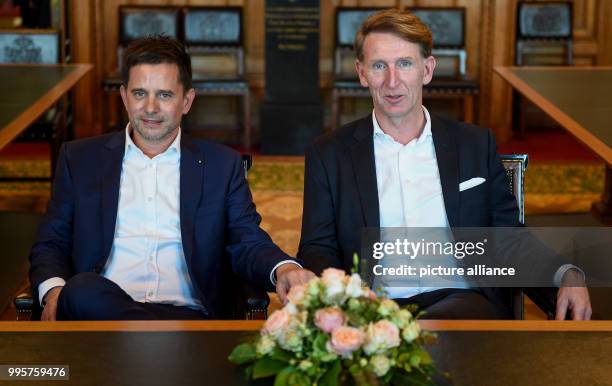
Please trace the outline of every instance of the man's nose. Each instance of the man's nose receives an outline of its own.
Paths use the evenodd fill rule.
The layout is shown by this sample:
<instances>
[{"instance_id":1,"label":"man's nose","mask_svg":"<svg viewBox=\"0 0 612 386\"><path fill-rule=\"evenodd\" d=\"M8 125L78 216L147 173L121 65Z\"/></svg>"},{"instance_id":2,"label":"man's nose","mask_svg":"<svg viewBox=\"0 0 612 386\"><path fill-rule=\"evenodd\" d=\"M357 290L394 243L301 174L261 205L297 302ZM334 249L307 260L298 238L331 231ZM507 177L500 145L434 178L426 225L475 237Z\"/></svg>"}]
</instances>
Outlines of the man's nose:
<instances>
[{"instance_id":1,"label":"man's nose","mask_svg":"<svg viewBox=\"0 0 612 386\"><path fill-rule=\"evenodd\" d=\"M393 88L397 86L398 82L397 73L395 67L391 66L390 66L387 72L386 80L387 84L388 87Z\"/></svg>"},{"instance_id":2,"label":"man's nose","mask_svg":"<svg viewBox=\"0 0 612 386\"><path fill-rule=\"evenodd\" d=\"M145 113L150 114L157 113L159 108L157 100L155 96L154 95L150 95L146 100L145 106Z\"/></svg>"}]
</instances>

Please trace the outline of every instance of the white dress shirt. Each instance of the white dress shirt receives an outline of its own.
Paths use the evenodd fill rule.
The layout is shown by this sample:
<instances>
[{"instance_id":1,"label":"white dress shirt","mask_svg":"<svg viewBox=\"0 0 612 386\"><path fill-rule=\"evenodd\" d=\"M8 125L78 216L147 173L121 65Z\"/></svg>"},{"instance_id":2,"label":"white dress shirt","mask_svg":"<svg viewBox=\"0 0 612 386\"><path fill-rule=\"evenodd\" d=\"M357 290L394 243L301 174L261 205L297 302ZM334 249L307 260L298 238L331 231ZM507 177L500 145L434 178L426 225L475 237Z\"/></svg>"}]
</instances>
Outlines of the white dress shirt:
<instances>
[{"instance_id":1,"label":"white dress shirt","mask_svg":"<svg viewBox=\"0 0 612 386\"><path fill-rule=\"evenodd\" d=\"M374 111L372 115L374 130L374 150L381 228L403 227L430 227L445 228L449 227L443 196L442 189L431 129L431 121L428 110L423 106L425 126L420 136L403 145L384 132L378 123ZM413 296L420 293L434 290L440 288L428 287L423 287L416 285L410 287L388 286L383 288L391 298L404 298ZM444 288L470 288L465 281L457 281ZM417 263L418 257L410 263Z\"/></svg>"},{"instance_id":2,"label":"white dress shirt","mask_svg":"<svg viewBox=\"0 0 612 386\"><path fill-rule=\"evenodd\" d=\"M189 274L182 246L180 223L180 151L181 130L170 146L162 153L152 158L145 155L131 140L129 123L125 132L126 137L119 192L118 209L113 244L109 256L101 274L118 285L136 301L184 306L196 309L203 310L203 306L198 298ZM53 287L66 285L64 279L54 276L39 285L39 299L42 306L44 296ZM274 286L276 268L285 263L298 264L290 260L279 262L269 275Z\"/></svg>"}]
</instances>

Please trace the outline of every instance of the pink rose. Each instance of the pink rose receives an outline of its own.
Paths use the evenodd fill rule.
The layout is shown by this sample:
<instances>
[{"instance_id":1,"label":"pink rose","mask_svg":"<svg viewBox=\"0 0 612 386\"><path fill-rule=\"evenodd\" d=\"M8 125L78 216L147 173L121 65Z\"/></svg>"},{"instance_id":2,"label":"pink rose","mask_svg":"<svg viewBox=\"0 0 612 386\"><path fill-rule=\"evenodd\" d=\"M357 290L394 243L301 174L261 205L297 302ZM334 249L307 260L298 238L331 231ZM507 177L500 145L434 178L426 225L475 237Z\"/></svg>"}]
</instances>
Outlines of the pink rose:
<instances>
[{"instance_id":1,"label":"pink rose","mask_svg":"<svg viewBox=\"0 0 612 386\"><path fill-rule=\"evenodd\" d=\"M324 332L329 333L338 327L342 326L345 322L346 318L343 312L339 309L331 307L326 307L328 308L323 308L316 311L314 321L315 325Z\"/></svg>"},{"instance_id":2,"label":"pink rose","mask_svg":"<svg viewBox=\"0 0 612 386\"><path fill-rule=\"evenodd\" d=\"M382 353L388 349L399 346L400 344L400 337L399 328L393 323L387 320L381 320L377 322L369 325L367 330L364 347L364 352L369 355L376 353Z\"/></svg>"},{"instance_id":3,"label":"pink rose","mask_svg":"<svg viewBox=\"0 0 612 386\"><path fill-rule=\"evenodd\" d=\"M265 322L261 331L261 335L270 335L274 337L278 337L289 323L291 318L289 313L283 309L273 312Z\"/></svg>"},{"instance_id":4,"label":"pink rose","mask_svg":"<svg viewBox=\"0 0 612 386\"><path fill-rule=\"evenodd\" d=\"M300 305L304 297L305 293L305 289L304 285L296 285L292 286L288 294L287 295L287 299L292 303L298 305Z\"/></svg>"},{"instance_id":5,"label":"pink rose","mask_svg":"<svg viewBox=\"0 0 612 386\"><path fill-rule=\"evenodd\" d=\"M350 358L353 352L360 348L364 341L364 333L359 329L353 327L341 326L332 331L331 338L327 344L327 349L345 358Z\"/></svg>"}]
</instances>

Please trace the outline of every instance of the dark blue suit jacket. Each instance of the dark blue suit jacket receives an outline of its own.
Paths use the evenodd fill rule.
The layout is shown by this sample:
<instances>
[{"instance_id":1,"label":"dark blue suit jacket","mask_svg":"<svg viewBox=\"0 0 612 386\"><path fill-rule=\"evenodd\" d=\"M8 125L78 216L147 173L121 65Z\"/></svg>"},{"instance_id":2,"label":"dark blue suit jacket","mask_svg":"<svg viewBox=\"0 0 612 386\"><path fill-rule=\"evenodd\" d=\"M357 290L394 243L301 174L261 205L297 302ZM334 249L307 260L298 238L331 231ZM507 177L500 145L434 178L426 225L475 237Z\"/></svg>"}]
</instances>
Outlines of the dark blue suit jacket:
<instances>
[{"instance_id":1,"label":"dark blue suit jacket","mask_svg":"<svg viewBox=\"0 0 612 386\"><path fill-rule=\"evenodd\" d=\"M231 280L232 272L247 280L271 290L270 272L277 263L290 257L280 250L259 226L261 219L255 208L249 188L245 178L240 155L227 147L191 138L183 132L181 138L180 182L180 221L183 249L191 278L202 302L213 317L226 317L232 305L230 294L234 293L236 282ZM99 273L107 261L113 241L117 214L121 170L125 147L125 132L116 133L65 143L61 148L49 206L30 254L30 281L35 292L42 281L54 277L60 277L66 280L77 273L92 271Z\"/></svg>"}]
</instances>

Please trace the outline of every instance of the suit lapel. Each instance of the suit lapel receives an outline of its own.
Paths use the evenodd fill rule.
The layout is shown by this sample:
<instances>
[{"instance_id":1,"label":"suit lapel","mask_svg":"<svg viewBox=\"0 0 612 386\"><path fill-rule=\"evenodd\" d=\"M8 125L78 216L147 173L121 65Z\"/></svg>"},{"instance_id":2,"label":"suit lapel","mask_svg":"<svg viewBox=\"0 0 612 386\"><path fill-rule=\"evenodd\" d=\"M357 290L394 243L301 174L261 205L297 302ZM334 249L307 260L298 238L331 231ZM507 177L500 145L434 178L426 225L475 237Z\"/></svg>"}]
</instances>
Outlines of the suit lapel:
<instances>
[{"instance_id":1,"label":"suit lapel","mask_svg":"<svg viewBox=\"0 0 612 386\"><path fill-rule=\"evenodd\" d=\"M103 241L103 260L109 256L114 236L118 207L118 202L122 164L125 151L125 130L112 136L105 146L106 153L102 158L102 193L101 210Z\"/></svg>"},{"instance_id":2,"label":"suit lapel","mask_svg":"<svg viewBox=\"0 0 612 386\"><path fill-rule=\"evenodd\" d=\"M380 227L379 212L379 205L374 154L373 131L372 116L370 115L362 120L354 133L355 142L350 146L350 152L361 205L365 227Z\"/></svg>"},{"instance_id":3,"label":"suit lapel","mask_svg":"<svg viewBox=\"0 0 612 386\"><path fill-rule=\"evenodd\" d=\"M192 254L192 244L194 220L195 215L200 199L202 192L202 186L203 172L205 165L203 155L200 150L191 137L182 132L181 137L180 183L180 222L183 247L187 264L190 265Z\"/></svg>"},{"instance_id":4,"label":"suit lapel","mask_svg":"<svg viewBox=\"0 0 612 386\"><path fill-rule=\"evenodd\" d=\"M431 117L432 123L432 134L440 177L441 184L446 212L450 227L458 226L459 217L459 194L458 167L459 163L455 141L450 132L450 128L438 118L432 115Z\"/></svg>"}]
</instances>

